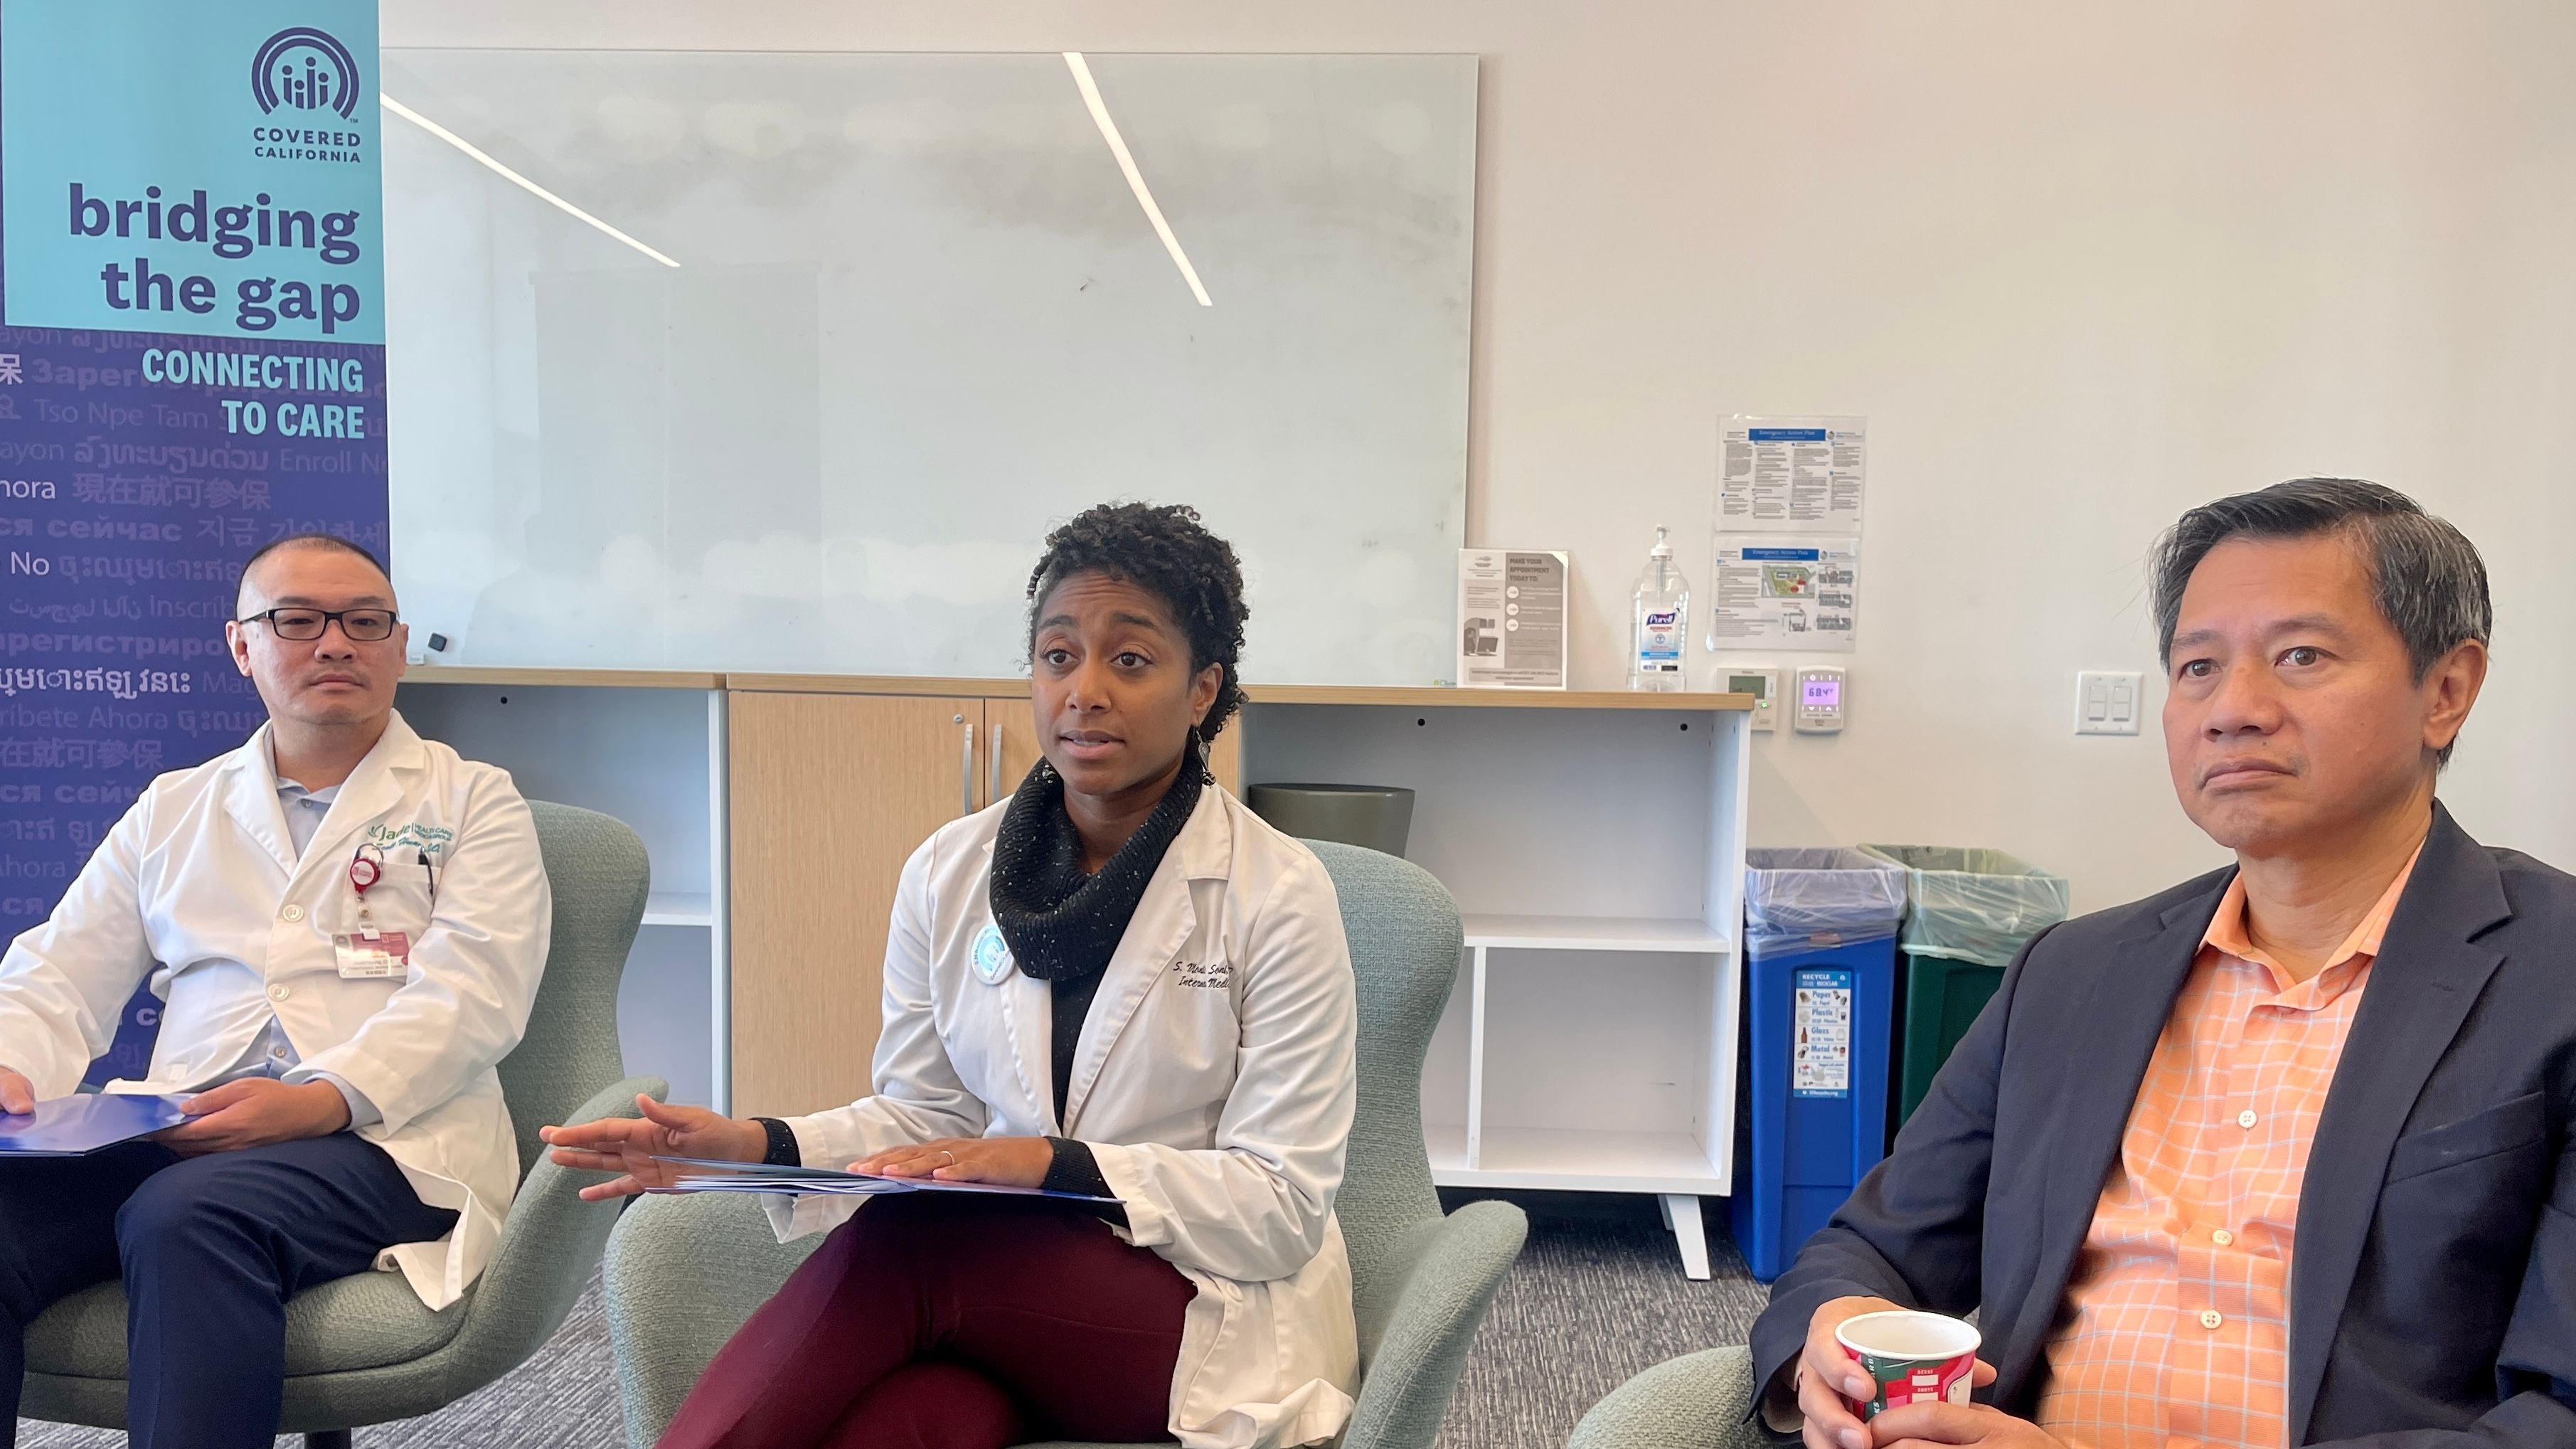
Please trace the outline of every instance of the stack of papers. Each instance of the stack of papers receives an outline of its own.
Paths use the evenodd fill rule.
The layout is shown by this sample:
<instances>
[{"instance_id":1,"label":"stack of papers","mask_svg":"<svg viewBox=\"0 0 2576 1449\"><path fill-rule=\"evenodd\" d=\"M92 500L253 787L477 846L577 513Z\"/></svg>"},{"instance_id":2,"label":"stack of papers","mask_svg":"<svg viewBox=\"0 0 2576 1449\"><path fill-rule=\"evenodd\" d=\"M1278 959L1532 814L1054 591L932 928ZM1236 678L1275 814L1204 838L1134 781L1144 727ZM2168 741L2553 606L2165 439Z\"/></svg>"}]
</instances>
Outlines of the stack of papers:
<instances>
[{"instance_id":1,"label":"stack of papers","mask_svg":"<svg viewBox=\"0 0 2576 1449\"><path fill-rule=\"evenodd\" d=\"M917 1178L876 1177L838 1170L782 1166L659 1155L654 1160L681 1167L706 1169L678 1177L668 1190L678 1192L736 1192L791 1195L816 1194L867 1196L913 1192L948 1192L1049 1198L1105 1205L1117 1205L1117 1198L1051 1191L1041 1188Z\"/></svg>"}]
</instances>

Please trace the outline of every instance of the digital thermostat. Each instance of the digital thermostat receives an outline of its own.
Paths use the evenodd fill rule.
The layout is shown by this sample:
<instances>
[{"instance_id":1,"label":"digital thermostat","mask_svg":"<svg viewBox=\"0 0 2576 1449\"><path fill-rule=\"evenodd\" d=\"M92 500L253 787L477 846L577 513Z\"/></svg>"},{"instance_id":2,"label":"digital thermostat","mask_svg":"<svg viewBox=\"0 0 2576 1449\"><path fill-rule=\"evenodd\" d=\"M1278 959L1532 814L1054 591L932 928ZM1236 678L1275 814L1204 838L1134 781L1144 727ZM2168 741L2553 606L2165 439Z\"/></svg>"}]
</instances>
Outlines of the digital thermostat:
<instances>
[{"instance_id":1,"label":"digital thermostat","mask_svg":"<svg viewBox=\"0 0 2576 1449\"><path fill-rule=\"evenodd\" d=\"M1750 729L1757 732L1775 732L1778 715L1777 703L1780 692L1780 672L1776 669L1729 669L1724 676L1724 692L1751 695L1755 701L1749 720Z\"/></svg>"},{"instance_id":2,"label":"digital thermostat","mask_svg":"<svg viewBox=\"0 0 2576 1449\"><path fill-rule=\"evenodd\" d=\"M1846 669L1838 666L1801 667L1796 672L1796 690L1793 702L1794 729L1801 733L1838 733L1843 729L1846 703Z\"/></svg>"}]
</instances>

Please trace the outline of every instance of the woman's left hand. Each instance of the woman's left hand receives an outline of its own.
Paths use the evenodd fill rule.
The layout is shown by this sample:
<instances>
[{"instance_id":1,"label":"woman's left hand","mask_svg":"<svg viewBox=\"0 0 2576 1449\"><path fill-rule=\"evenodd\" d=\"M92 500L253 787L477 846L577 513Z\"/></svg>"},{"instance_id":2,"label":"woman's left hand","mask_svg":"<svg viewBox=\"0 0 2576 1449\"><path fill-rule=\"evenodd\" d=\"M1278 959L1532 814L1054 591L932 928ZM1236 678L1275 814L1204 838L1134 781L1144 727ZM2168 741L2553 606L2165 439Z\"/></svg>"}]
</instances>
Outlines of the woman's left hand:
<instances>
[{"instance_id":1,"label":"woman's left hand","mask_svg":"<svg viewBox=\"0 0 2576 1449\"><path fill-rule=\"evenodd\" d=\"M901 1178L918 1178L1027 1187L1041 1187L1053 1160L1053 1146L1041 1136L969 1139L948 1138L888 1149L851 1164L848 1170L862 1174Z\"/></svg>"}]
</instances>

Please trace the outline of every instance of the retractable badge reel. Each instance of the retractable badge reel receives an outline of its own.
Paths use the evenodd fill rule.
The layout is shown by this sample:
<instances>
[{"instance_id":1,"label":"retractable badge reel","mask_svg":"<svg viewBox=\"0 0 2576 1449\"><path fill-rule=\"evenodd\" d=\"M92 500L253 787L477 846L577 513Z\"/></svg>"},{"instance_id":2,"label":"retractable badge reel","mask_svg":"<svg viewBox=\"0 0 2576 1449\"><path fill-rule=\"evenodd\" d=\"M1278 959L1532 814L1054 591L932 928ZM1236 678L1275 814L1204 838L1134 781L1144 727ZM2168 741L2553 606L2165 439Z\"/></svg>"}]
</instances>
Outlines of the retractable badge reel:
<instances>
[{"instance_id":1,"label":"retractable badge reel","mask_svg":"<svg viewBox=\"0 0 2576 1449\"><path fill-rule=\"evenodd\" d=\"M383 879L385 872L384 851L374 844L361 844L353 855L347 874L358 903L357 916L359 931L357 936L335 935L333 940L340 976L349 979L381 978L404 974L407 964L409 941L406 933L380 931L375 921L366 893Z\"/></svg>"},{"instance_id":2,"label":"retractable badge reel","mask_svg":"<svg viewBox=\"0 0 2576 1449\"><path fill-rule=\"evenodd\" d=\"M383 878L383 853L380 847L363 843L357 849L348 869L349 878L359 903L358 914L364 936L372 941L380 936L373 926L372 914L365 897L368 890Z\"/></svg>"}]
</instances>

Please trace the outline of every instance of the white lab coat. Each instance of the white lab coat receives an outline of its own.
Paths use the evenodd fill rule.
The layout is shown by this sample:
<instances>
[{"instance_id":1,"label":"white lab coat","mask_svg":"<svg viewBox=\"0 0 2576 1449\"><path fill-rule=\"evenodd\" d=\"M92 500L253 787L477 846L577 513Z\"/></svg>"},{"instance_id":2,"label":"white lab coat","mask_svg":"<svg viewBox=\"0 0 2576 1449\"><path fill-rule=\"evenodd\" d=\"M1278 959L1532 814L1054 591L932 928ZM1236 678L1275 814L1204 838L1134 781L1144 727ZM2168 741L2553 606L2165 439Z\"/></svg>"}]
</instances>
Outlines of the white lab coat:
<instances>
[{"instance_id":1,"label":"white lab coat","mask_svg":"<svg viewBox=\"0 0 2576 1449\"><path fill-rule=\"evenodd\" d=\"M182 1093L204 1088L243 1059L273 1013L301 1060L287 1081L327 1071L349 1082L383 1114L358 1134L388 1152L423 1202L461 1214L446 1239L390 1248L377 1267L397 1267L432 1310L455 1302L489 1259L519 1179L515 1135L494 1067L520 1040L544 965L552 902L528 808L505 772L421 739L398 715L340 790L299 861L283 814L265 726L240 750L154 780L100 844L48 921L20 935L0 962L0 1062L28 1076L39 1098L68 1095L111 1041L124 1004L147 973L166 1006L147 1077L109 1083L107 1091ZM343 979L331 936L359 930L348 864L369 836L386 845L384 876L365 896L379 931L407 931L413 943L406 977ZM434 913L417 842L438 846ZM252 972L190 969L218 957L246 963Z\"/></svg>"},{"instance_id":2,"label":"white lab coat","mask_svg":"<svg viewBox=\"0 0 2576 1449\"><path fill-rule=\"evenodd\" d=\"M1349 1413L1359 1369L1348 1257L1333 1213L1355 1102L1355 986L1334 888L1314 854L1211 785L1165 855L1108 965L1081 1032L1060 1131L1052 1097L1052 987L1015 969L991 985L974 968L975 943L990 924L989 883L994 841L1007 801L942 828L906 862L896 899L885 962L883 1026L873 1065L874 1097L790 1122L806 1163L838 1167L886 1147L944 1137L1066 1135L1086 1142L1130 1221L1122 1236L1163 1256L1194 1284L1170 1400L1170 1431L1188 1449L1237 1449L1318 1442L1338 1433ZM846 1196L768 1200L781 1238L829 1228L860 1207Z\"/></svg>"}]
</instances>

